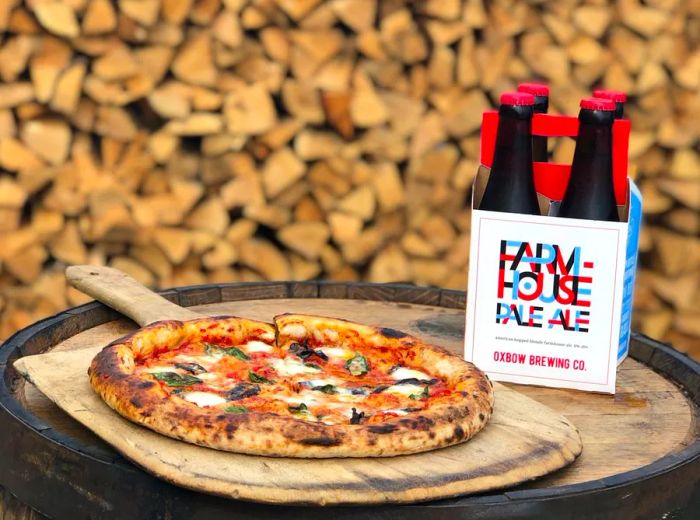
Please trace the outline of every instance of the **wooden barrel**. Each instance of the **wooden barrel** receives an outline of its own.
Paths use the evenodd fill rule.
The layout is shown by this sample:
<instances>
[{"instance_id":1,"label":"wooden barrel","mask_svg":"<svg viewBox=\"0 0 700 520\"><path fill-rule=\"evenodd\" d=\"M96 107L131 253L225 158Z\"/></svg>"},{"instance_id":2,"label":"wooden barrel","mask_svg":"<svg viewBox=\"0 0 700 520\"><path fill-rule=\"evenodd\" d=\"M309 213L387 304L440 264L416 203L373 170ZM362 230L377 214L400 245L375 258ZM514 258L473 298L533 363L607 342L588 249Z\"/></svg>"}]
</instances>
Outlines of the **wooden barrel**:
<instances>
[{"instance_id":1,"label":"wooden barrel","mask_svg":"<svg viewBox=\"0 0 700 520\"><path fill-rule=\"evenodd\" d=\"M137 327L134 323L99 303L89 303L41 321L15 334L0 349L0 519L52 517L57 518L280 518L382 518L423 519L456 517L484 519L499 518L692 518L700 504L700 365L672 348L640 335L633 335L629 358L619 368L616 396L525 386L511 387L559 411L579 427L584 446L583 454L570 466L544 478L499 492L412 505L369 507L284 507L241 502L192 492L161 481L130 463L49 401L14 371L12 364L17 358L56 349L71 349L84 343L86 335L104 343ZM263 320L281 312L296 311L330 315L402 329L461 353L463 341L465 296L463 292L410 286L321 282L224 284L187 287L162 292L167 299L209 314L232 314Z\"/></svg>"}]
</instances>

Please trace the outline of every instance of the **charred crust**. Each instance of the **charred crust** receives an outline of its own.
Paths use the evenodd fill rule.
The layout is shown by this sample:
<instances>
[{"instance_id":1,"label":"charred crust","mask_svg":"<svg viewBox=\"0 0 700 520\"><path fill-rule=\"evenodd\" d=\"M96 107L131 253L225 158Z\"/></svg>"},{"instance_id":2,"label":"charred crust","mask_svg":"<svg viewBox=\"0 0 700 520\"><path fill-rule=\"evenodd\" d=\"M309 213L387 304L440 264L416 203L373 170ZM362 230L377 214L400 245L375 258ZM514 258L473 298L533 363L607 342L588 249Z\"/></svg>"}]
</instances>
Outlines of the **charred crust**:
<instances>
[{"instance_id":1,"label":"charred crust","mask_svg":"<svg viewBox=\"0 0 700 520\"><path fill-rule=\"evenodd\" d=\"M137 382L136 387L140 389L148 389L156 385L153 381L142 381L138 383Z\"/></svg>"},{"instance_id":2,"label":"charred crust","mask_svg":"<svg viewBox=\"0 0 700 520\"><path fill-rule=\"evenodd\" d=\"M418 417L407 418L401 419L399 422L401 425L412 430L425 431L429 431L434 424L434 421L424 416L416 416Z\"/></svg>"},{"instance_id":3,"label":"charred crust","mask_svg":"<svg viewBox=\"0 0 700 520\"><path fill-rule=\"evenodd\" d=\"M117 345L105 348L96 356L92 364L93 373L101 378L122 379L127 376L123 368L123 365L117 353Z\"/></svg>"},{"instance_id":4,"label":"charred crust","mask_svg":"<svg viewBox=\"0 0 700 520\"><path fill-rule=\"evenodd\" d=\"M408 336L408 334L404 332L394 329L381 327L383 328L379 328L379 332L384 336L388 338L399 339Z\"/></svg>"},{"instance_id":5,"label":"charred crust","mask_svg":"<svg viewBox=\"0 0 700 520\"><path fill-rule=\"evenodd\" d=\"M340 440L328 437L313 437L311 438L301 439L299 442L304 445L315 446L335 446L340 444Z\"/></svg>"},{"instance_id":6,"label":"charred crust","mask_svg":"<svg viewBox=\"0 0 700 520\"><path fill-rule=\"evenodd\" d=\"M482 422L484 422L486 418L484 414L483 413L479 413L479 420Z\"/></svg>"},{"instance_id":7,"label":"charred crust","mask_svg":"<svg viewBox=\"0 0 700 520\"><path fill-rule=\"evenodd\" d=\"M460 427L459 425L455 427L454 432L454 436L457 440L461 440L465 438L465 433L461 426Z\"/></svg>"},{"instance_id":8,"label":"charred crust","mask_svg":"<svg viewBox=\"0 0 700 520\"><path fill-rule=\"evenodd\" d=\"M386 424L372 425L368 426L368 431L372 433L379 434L387 434L396 431L397 427L395 424L385 423Z\"/></svg>"},{"instance_id":9,"label":"charred crust","mask_svg":"<svg viewBox=\"0 0 700 520\"><path fill-rule=\"evenodd\" d=\"M140 396L134 396L129 400L130 404L136 408L141 408L143 407L143 403L139 397Z\"/></svg>"}]
</instances>

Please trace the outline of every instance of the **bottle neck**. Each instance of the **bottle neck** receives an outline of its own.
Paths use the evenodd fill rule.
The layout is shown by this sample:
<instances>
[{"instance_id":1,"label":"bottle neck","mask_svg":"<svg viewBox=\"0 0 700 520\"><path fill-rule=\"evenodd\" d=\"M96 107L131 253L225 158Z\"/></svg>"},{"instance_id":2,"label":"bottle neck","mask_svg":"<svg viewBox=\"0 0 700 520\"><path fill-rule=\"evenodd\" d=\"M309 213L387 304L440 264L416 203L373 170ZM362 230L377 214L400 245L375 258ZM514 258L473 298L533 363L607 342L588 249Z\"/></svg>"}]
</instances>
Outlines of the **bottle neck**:
<instances>
[{"instance_id":1,"label":"bottle neck","mask_svg":"<svg viewBox=\"0 0 700 520\"><path fill-rule=\"evenodd\" d=\"M548 96L535 96L534 113L548 113Z\"/></svg>"},{"instance_id":2,"label":"bottle neck","mask_svg":"<svg viewBox=\"0 0 700 520\"><path fill-rule=\"evenodd\" d=\"M579 130L568 187L560 208L559 215L596 220L618 220L612 174L612 127L614 112L581 110L579 117Z\"/></svg>"},{"instance_id":3,"label":"bottle neck","mask_svg":"<svg viewBox=\"0 0 700 520\"><path fill-rule=\"evenodd\" d=\"M532 145L531 122L533 106L518 106L502 105L499 110L499 122L492 166L488 182L481 200L480 209L484 210L528 214L540 214L537 196L534 186L532 163Z\"/></svg>"},{"instance_id":4,"label":"bottle neck","mask_svg":"<svg viewBox=\"0 0 700 520\"><path fill-rule=\"evenodd\" d=\"M622 119L624 114L624 102L616 102L615 117L615 119Z\"/></svg>"},{"instance_id":5,"label":"bottle neck","mask_svg":"<svg viewBox=\"0 0 700 520\"><path fill-rule=\"evenodd\" d=\"M512 106L504 105L499 108L499 123L492 167L491 176L507 178L512 182L516 179L521 178L531 179L532 175L531 119L533 112L532 106Z\"/></svg>"},{"instance_id":6,"label":"bottle neck","mask_svg":"<svg viewBox=\"0 0 700 520\"><path fill-rule=\"evenodd\" d=\"M543 136L532 136L533 160L536 162L548 162L547 142L547 138ZM548 96L535 96L534 113L547 113L548 109Z\"/></svg>"}]
</instances>

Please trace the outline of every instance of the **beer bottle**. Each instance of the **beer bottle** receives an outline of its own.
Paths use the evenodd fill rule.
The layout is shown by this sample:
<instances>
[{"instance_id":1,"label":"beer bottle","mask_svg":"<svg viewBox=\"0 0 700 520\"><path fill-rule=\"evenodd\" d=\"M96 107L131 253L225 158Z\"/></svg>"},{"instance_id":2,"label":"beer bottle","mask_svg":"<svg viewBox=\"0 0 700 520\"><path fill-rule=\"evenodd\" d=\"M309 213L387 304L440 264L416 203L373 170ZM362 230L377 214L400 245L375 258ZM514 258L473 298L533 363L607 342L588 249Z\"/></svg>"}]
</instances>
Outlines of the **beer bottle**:
<instances>
[{"instance_id":1,"label":"beer bottle","mask_svg":"<svg viewBox=\"0 0 700 520\"><path fill-rule=\"evenodd\" d=\"M608 99L614 101L616 105L615 114L615 119L623 119L624 105L627 99L627 94L621 91L601 89L597 89L593 91L593 97L597 98Z\"/></svg>"},{"instance_id":2,"label":"beer bottle","mask_svg":"<svg viewBox=\"0 0 700 520\"><path fill-rule=\"evenodd\" d=\"M580 106L578 135L568 185L558 211L557 215L562 217L608 221L619 221L614 191L612 172L612 127L616 105L612 100L599 98L587 98L580 101Z\"/></svg>"},{"instance_id":3,"label":"beer bottle","mask_svg":"<svg viewBox=\"0 0 700 520\"><path fill-rule=\"evenodd\" d=\"M479 209L484 210L539 215L540 211L534 184L532 162L532 144L531 123L535 99L530 93L508 92L500 96L499 120L492 166L488 182L483 195Z\"/></svg>"},{"instance_id":4,"label":"beer bottle","mask_svg":"<svg viewBox=\"0 0 700 520\"><path fill-rule=\"evenodd\" d=\"M532 83L520 83L517 88L518 92L523 92L532 94L535 98L534 113L547 113L548 109L549 88L546 84ZM544 136L533 136L532 146L533 148L533 160L537 162L547 162L548 158L547 147L547 138Z\"/></svg>"}]
</instances>

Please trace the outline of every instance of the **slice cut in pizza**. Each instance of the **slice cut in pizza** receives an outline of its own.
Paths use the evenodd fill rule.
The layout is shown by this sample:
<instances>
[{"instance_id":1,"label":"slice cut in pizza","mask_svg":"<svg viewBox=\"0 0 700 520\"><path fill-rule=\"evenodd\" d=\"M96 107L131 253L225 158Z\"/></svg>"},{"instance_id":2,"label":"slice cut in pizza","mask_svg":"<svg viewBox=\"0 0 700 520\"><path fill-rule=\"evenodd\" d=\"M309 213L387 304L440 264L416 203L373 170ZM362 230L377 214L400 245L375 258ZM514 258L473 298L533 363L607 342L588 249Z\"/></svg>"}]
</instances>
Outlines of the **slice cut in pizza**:
<instances>
[{"instance_id":1,"label":"slice cut in pizza","mask_svg":"<svg viewBox=\"0 0 700 520\"><path fill-rule=\"evenodd\" d=\"M367 326L339 319L286 313L275 318L274 325L236 317L219 317L157 322L111 344L96 356L89 370L91 384L106 403L124 417L167 436L216 449L257 455L312 458L390 456L421 452L467 441L485 426L493 411L493 388L485 373L461 358L397 330Z\"/></svg>"}]
</instances>

